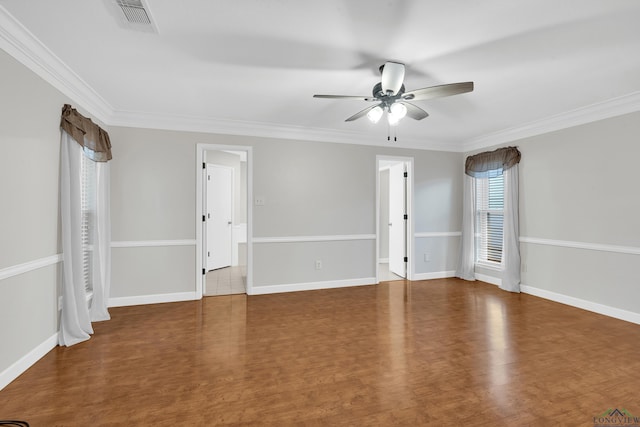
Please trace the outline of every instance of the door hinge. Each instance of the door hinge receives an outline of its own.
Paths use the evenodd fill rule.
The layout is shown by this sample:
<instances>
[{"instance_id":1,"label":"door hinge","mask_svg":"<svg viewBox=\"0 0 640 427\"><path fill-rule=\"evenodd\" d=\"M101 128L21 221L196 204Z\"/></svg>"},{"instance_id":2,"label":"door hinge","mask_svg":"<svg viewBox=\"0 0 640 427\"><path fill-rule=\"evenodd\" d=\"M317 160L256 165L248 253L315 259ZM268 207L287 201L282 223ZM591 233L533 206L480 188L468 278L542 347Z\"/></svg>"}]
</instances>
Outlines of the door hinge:
<instances>
[{"instance_id":1,"label":"door hinge","mask_svg":"<svg viewBox=\"0 0 640 427\"><path fill-rule=\"evenodd\" d=\"M208 250L207 255L209 257L210 257L210 253Z\"/></svg>"},{"instance_id":2,"label":"door hinge","mask_svg":"<svg viewBox=\"0 0 640 427\"><path fill-rule=\"evenodd\" d=\"M206 273L206 271L203 267L202 272L202 274L205 275Z\"/></svg>"},{"instance_id":3,"label":"door hinge","mask_svg":"<svg viewBox=\"0 0 640 427\"><path fill-rule=\"evenodd\" d=\"M405 263L408 262L408 257L404 257L404 261Z\"/></svg>"},{"instance_id":4,"label":"door hinge","mask_svg":"<svg viewBox=\"0 0 640 427\"><path fill-rule=\"evenodd\" d=\"M206 164L204 161L202 164L202 168L205 169L206 169Z\"/></svg>"},{"instance_id":5,"label":"door hinge","mask_svg":"<svg viewBox=\"0 0 640 427\"><path fill-rule=\"evenodd\" d=\"M202 221L205 222L206 220L205 215L202 215Z\"/></svg>"},{"instance_id":6,"label":"door hinge","mask_svg":"<svg viewBox=\"0 0 640 427\"><path fill-rule=\"evenodd\" d=\"M404 172L403 175L403 177L407 178L408 176L408 172Z\"/></svg>"},{"instance_id":7,"label":"door hinge","mask_svg":"<svg viewBox=\"0 0 640 427\"><path fill-rule=\"evenodd\" d=\"M404 220L408 220L408 215L406 214L404 214Z\"/></svg>"}]
</instances>

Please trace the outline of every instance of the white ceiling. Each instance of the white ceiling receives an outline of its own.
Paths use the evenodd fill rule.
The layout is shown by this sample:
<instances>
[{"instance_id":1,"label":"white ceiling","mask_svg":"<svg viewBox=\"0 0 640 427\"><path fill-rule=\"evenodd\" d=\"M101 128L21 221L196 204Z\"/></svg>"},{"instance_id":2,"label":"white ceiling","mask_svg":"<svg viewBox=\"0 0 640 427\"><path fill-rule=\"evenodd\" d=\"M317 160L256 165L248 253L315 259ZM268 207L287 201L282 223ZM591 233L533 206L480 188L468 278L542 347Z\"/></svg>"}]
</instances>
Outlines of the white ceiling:
<instances>
[{"instance_id":1,"label":"white ceiling","mask_svg":"<svg viewBox=\"0 0 640 427\"><path fill-rule=\"evenodd\" d=\"M383 120L374 126L366 118L347 123L343 120L369 105L362 101L314 99L313 94L369 95L379 76L378 67L388 60L406 63L406 90L462 81L475 81L475 92L415 103L431 114L421 122L405 118L396 130L399 140L395 145L461 151L640 109L640 0L488 0L484 1L300 0L146 0L159 32L155 34L129 30L118 25L107 0L0 0L0 46L61 87L77 102L91 98L94 113L106 124L213 131L387 145L387 126ZM32 35L45 46L22 40Z\"/></svg>"}]
</instances>

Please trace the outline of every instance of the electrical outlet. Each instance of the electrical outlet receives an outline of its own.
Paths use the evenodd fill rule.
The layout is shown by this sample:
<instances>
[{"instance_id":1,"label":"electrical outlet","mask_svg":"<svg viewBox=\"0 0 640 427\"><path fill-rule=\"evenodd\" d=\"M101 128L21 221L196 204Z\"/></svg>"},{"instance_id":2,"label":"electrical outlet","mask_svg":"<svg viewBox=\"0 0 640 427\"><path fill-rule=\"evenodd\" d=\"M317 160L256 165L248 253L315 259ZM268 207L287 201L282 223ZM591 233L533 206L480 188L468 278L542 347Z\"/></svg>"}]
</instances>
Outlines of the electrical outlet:
<instances>
[{"instance_id":1,"label":"electrical outlet","mask_svg":"<svg viewBox=\"0 0 640 427\"><path fill-rule=\"evenodd\" d=\"M264 206L266 202L265 197L263 196L256 196L254 202L256 206Z\"/></svg>"},{"instance_id":2,"label":"electrical outlet","mask_svg":"<svg viewBox=\"0 0 640 427\"><path fill-rule=\"evenodd\" d=\"M322 268L322 261L320 260L316 260L315 263L315 269L317 270L321 270Z\"/></svg>"},{"instance_id":3,"label":"electrical outlet","mask_svg":"<svg viewBox=\"0 0 640 427\"><path fill-rule=\"evenodd\" d=\"M431 254L430 252L426 252L425 254L424 252L424 261L426 262L430 262L431 260Z\"/></svg>"}]
</instances>

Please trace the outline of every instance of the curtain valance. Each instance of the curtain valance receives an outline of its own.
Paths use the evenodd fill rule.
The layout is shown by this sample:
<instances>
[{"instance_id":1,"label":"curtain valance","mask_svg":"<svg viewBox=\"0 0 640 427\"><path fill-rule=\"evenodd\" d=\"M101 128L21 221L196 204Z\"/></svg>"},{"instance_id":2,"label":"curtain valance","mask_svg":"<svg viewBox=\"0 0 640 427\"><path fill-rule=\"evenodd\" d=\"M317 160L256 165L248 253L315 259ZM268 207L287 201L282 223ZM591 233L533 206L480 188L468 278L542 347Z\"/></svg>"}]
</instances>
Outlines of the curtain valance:
<instances>
[{"instance_id":1,"label":"curtain valance","mask_svg":"<svg viewBox=\"0 0 640 427\"><path fill-rule=\"evenodd\" d=\"M66 132L84 149L85 153L95 161L102 162L106 162L112 159L111 150L111 145L108 133L90 119L83 116L68 104L65 104L62 109L61 123L60 127Z\"/></svg>"},{"instance_id":2,"label":"curtain valance","mask_svg":"<svg viewBox=\"0 0 640 427\"><path fill-rule=\"evenodd\" d=\"M516 147L504 147L493 151L480 153L472 156L467 157L465 167L465 174L477 178L489 177L489 171L500 171L500 175L504 171L519 163L522 155Z\"/></svg>"}]
</instances>

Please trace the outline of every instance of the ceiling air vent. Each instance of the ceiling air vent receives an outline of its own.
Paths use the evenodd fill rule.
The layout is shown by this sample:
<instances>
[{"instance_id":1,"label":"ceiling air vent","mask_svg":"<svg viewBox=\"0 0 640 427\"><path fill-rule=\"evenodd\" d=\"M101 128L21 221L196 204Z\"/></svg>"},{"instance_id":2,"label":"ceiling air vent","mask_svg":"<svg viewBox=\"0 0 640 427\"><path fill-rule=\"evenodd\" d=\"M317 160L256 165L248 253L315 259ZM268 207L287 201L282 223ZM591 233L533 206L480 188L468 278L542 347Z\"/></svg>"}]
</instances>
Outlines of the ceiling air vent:
<instances>
[{"instance_id":1,"label":"ceiling air vent","mask_svg":"<svg viewBox=\"0 0 640 427\"><path fill-rule=\"evenodd\" d=\"M157 29L149 11L148 6L144 0L110 0L111 6L112 9L117 18L119 26L125 28L140 31L151 32L158 33Z\"/></svg>"},{"instance_id":2,"label":"ceiling air vent","mask_svg":"<svg viewBox=\"0 0 640 427\"><path fill-rule=\"evenodd\" d=\"M145 9L140 0L115 0L122 10L125 16L126 20L130 23L143 24L150 25L151 21Z\"/></svg>"}]
</instances>

